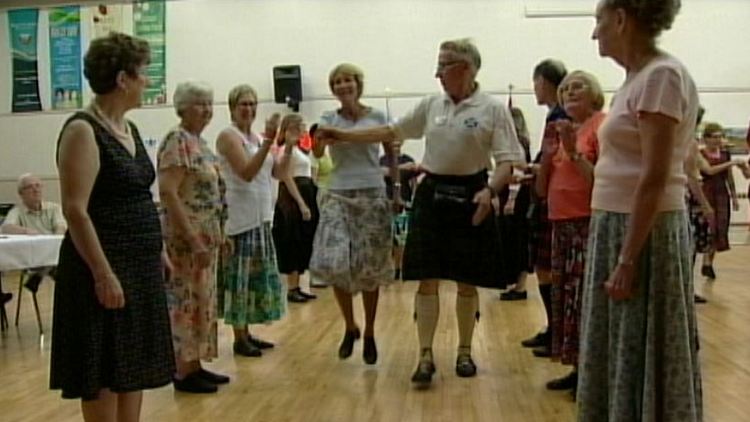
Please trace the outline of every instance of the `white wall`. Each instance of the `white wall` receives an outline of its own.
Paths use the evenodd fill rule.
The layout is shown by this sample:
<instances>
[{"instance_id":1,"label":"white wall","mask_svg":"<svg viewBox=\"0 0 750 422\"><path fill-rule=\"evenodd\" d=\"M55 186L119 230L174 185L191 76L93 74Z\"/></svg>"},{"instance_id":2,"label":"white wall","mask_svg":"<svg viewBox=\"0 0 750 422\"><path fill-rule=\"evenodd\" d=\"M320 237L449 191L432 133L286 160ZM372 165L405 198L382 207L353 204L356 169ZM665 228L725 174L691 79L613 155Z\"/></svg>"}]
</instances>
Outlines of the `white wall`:
<instances>
[{"instance_id":1,"label":"white wall","mask_svg":"<svg viewBox=\"0 0 750 422\"><path fill-rule=\"evenodd\" d=\"M396 118L424 95L440 88L433 76L438 43L445 39L468 36L474 39L483 55L483 65L478 78L483 88L506 98L509 83L514 85L514 103L524 109L534 140L538 140L545 110L536 106L530 91L532 67L546 56L562 59L570 69L583 68L597 75L606 89L614 90L623 78L622 70L609 60L598 57L596 45L589 37L594 23L591 15L556 18L527 17L525 11L592 11L596 2L585 0L188 0L167 2L167 76L170 94L176 83L188 78L205 80L214 86L216 95L215 118L204 134L210 140L227 124L226 94L233 85L246 82L255 86L262 101L257 129L266 115L285 108L272 103L271 67L282 64L298 64L302 66L304 98L301 111L309 121L315 120L323 110L335 107L327 86L327 72L342 60L356 63L366 71L365 102L383 109L385 88L391 89L390 111ZM708 110L706 118L730 125L747 125L750 114L750 57L747 53L750 0L683 0L683 9L672 30L663 35L662 46L686 62L703 93L701 100ZM10 114L11 79L7 16L0 14L0 124L0 201L14 200L15 194L6 182L22 172L31 171L55 179L54 148L58 131L67 114L52 112ZM177 120L171 108L166 106L132 111L130 117L136 121L145 137L159 138ZM45 44L39 54L44 100L48 101L48 51ZM423 147L419 141L406 144L404 150L420 158ZM46 18L42 18L39 40L46 44Z\"/></svg>"}]
</instances>

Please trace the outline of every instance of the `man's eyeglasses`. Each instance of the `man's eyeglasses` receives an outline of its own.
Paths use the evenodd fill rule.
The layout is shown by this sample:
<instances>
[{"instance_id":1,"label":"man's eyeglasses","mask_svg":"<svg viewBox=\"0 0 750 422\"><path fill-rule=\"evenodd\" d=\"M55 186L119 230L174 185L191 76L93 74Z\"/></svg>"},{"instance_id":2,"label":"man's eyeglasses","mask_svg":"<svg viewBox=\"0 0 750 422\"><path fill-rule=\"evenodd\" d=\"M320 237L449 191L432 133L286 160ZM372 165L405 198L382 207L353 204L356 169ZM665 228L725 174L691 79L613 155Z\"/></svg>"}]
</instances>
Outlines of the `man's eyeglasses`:
<instances>
[{"instance_id":1,"label":"man's eyeglasses","mask_svg":"<svg viewBox=\"0 0 750 422\"><path fill-rule=\"evenodd\" d=\"M452 60L454 61L442 62L443 63L439 62L438 63L436 67L436 73L439 73L444 71L448 68L457 64L462 63L464 62L460 60Z\"/></svg>"}]
</instances>

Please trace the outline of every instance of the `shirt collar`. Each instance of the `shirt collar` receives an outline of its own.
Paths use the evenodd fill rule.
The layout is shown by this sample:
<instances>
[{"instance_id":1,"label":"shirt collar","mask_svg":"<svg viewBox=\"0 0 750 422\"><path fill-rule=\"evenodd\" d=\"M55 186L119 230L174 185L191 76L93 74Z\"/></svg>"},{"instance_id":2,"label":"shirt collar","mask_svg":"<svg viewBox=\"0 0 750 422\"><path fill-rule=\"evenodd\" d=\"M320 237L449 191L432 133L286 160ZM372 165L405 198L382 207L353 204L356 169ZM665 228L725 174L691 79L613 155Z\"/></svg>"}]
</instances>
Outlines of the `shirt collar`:
<instances>
[{"instance_id":1,"label":"shirt collar","mask_svg":"<svg viewBox=\"0 0 750 422\"><path fill-rule=\"evenodd\" d=\"M453 104L457 107L475 106L480 104L480 95L481 91L480 84L475 81L476 87L473 93L468 97L463 100L457 104L453 103L453 101L449 94L445 92L443 94L443 99L444 103L448 103Z\"/></svg>"}]
</instances>

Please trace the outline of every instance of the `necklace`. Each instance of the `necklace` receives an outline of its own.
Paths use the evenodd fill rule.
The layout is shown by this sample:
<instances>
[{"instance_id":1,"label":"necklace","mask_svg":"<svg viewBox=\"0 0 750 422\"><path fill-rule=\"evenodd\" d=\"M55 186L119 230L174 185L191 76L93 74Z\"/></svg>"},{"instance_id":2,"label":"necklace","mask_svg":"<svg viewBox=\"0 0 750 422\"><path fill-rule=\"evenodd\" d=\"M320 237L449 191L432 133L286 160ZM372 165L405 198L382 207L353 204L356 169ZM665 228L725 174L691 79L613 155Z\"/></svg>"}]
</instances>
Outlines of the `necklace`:
<instances>
[{"instance_id":1,"label":"necklace","mask_svg":"<svg viewBox=\"0 0 750 422\"><path fill-rule=\"evenodd\" d=\"M101 109L96 103L92 101L90 107L91 113L111 134L117 138L122 141L126 141L130 142L131 136L129 126L126 122L124 125L124 129L116 126L112 120L105 115Z\"/></svg>"}]
</instances>

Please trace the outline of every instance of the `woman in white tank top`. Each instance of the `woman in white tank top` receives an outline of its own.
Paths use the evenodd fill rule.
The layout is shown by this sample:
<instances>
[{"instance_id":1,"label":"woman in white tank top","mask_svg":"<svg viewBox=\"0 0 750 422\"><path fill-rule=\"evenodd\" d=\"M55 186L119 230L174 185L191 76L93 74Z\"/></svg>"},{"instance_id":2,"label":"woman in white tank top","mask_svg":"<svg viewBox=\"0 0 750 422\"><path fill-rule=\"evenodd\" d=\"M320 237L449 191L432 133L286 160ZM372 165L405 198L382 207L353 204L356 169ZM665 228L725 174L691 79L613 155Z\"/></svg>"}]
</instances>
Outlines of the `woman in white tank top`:
<instances>
[{"instance_id":1,"label":"woman in white tank top","mask_svg":"<svg viewBox=\"0 0 750 422\"><path fill-rule=\"evenodd\" d=\"M234 354L246 356L261 356L261 349L273 347L271 343L252 337L248 329L249 324L267 323L280 319L285 312L286 304L282 285L277 268L275 248L271 236L271 224L273 212L272 178L287 172L288 159L275 162L269 151L277 131L279 117L277 113L267 121L265 134L262 138L251 130L257 108L257 93L248 85L239 85L231 90L228 99L233 124L219 134L216 145L219 156L221 171L226 181L227 191L228 218L225 231L234 244L234 250L223 268L223 285L220 291L219 307L223 312L225 323L234 326ZM291 152L291 145L285 149L286 156Z\"/></svg>"}]
</instances>

